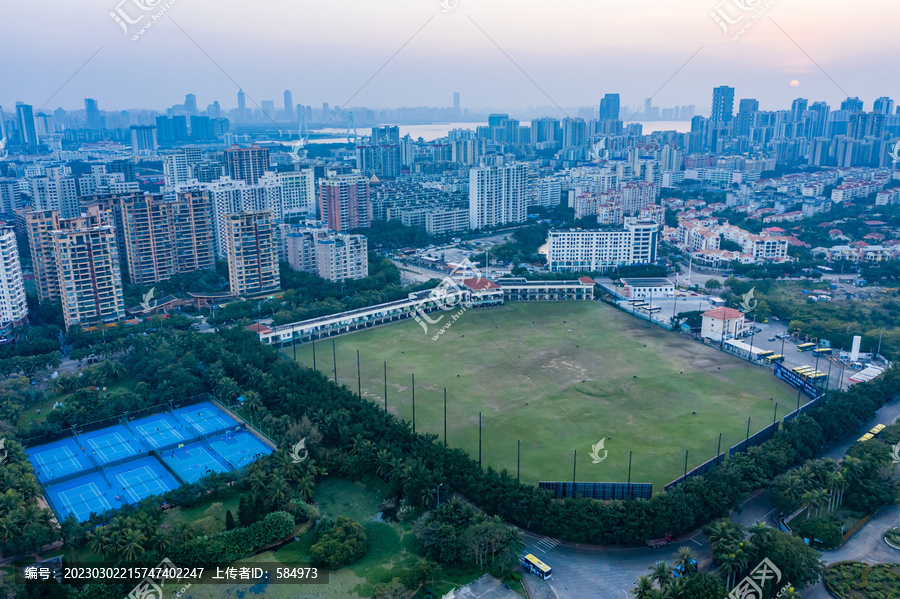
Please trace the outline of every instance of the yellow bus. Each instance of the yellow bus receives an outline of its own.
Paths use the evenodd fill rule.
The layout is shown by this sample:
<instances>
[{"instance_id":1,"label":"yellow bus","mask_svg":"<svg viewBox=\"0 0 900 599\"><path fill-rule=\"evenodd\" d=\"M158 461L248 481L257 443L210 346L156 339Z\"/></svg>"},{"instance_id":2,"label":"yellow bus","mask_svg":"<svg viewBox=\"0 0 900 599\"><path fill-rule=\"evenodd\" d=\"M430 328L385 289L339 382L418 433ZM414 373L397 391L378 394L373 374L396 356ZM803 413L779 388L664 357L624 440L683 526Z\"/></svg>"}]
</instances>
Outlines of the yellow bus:
<instances>
[{"instance_id":1,"label":"yellow bus","mask_svg":"<svg viewBox=\"0 0 900 599\"><path fill-rule=\"evenodd\" d=\"M815 381L820 380L827 377L827 373L816 371L812 373L805 375L805 378L810 381Z\"/></svg>"},{"instance_id":2,"label":"yellow bus","mask_svg":"<svg viewBox=\"0 0 900 599\"><path fill-rule=\"evenodd\" d=\"M857 442L863 442L872 439L874 435L870 433L866 433L866 434L859 438Z\"/></svg>"},{"instance_id":3,"label":"yellow bus","mask_svg":"<svg viewBox=\"0 0 900 599\"><path fill-rule=\"evenodd\" d=\"M798 367L792 368L792 372L801 376L815 370L812 366L802 366Z\"/></svg>"},{"instance_id":4,"label":"yellow bus","mask_svg":"<svg viewBox=\"0 0 900 599\"><path fill-rule=\"evenodd\" d=\"M766 364L780 363L784 361L785 356L780 354L775 354L777 355L773 355L765 357Z\"/></svg>"},{"instance_id":5,"label":"yellow bus","mask_svg":"<svg viewBox=\"0 0 900 599\"><path fill-rule=\"evenodd\" d=\"M539 576L544 580L551 578L552 569L532 554L526 554L523 559L523 563L526 568L533 573Z\"/></svg>"},{"instance_id":6,"label":"yellow bus","mask_svg":"<svg viewBox=\"0 0 900 599\"><path fill-rule=\"evenodd\" d=\"M814 349L817 347L817 343L804 343L802 344L798 344L797 346L797 350L801 352L809 351Z\"/></svg>"},{"instance_id":7,"label":"yellow bus","mask_svg":"<svg viewBox=\"0 0 900 599\"><path fill-rule=\"evenodd\" d=\"M765 350L764 351L760 351L757 355L759 359L761 359L766 358L775 354L775 352L770 350Z\"/></svg>"},{"instance_id":8,"label":"yellow bus","mask_svg":"<svg viewBox=\"0 0 900 599\"><path fill-rule=\"evenodd\" d=\"M830 348L820 348L813 350L813 353L819 355L831 355L832 353L832 349Z\"/></svg>"},{"instance_id":9,"label":"yellow bus","mask_svg":"<svg viewBox=\"0 0 900 599\"><path fill-rule=\"evenodd\" d=\"M882 424L878 424L868 432L874 436L876 436L886 428L886 425Z\"/></svg>"}]
</instances>

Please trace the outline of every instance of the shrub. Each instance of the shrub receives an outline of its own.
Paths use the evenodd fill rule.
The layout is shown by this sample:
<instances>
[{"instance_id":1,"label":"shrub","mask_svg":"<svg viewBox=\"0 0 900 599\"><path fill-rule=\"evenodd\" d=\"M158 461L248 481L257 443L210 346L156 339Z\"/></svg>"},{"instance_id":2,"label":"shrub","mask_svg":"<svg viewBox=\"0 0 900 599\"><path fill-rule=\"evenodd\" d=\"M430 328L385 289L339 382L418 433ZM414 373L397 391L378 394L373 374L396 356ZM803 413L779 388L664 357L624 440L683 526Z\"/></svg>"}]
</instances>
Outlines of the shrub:
<instances>
[{"instance_id":1,"label":"shrub","mask_svg":"<svg viewBox=\"0 0 900 599\"><path fill-rule=\"evenodd\" d=\"M316 533L319 537L310 549L310 555L315 562L324 563L333 569L355 562L364 556L368 549L366 535L362 525L357 521L340 515L334 522L322 527L317 526Z\"/></svg>"}]
</instances>

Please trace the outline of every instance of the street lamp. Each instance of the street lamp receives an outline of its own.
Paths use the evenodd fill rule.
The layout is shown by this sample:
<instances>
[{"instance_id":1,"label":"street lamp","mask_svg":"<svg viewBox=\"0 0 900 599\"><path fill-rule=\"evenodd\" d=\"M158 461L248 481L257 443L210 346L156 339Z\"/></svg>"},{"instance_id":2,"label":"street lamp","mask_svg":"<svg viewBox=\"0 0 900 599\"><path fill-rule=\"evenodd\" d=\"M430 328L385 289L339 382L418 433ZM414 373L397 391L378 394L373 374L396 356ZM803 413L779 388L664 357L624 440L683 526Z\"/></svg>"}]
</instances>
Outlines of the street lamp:
<instances>
[{"instance_id":1,"label":"street lamp","mask_svg":"<svg viewBox=\"0 0 900 599\"><path fill-rule=\"evenodd\" d=\"M439 507L440 501L440 489L443 485L445 483L440 483L437 488L437 507Z\"/></svg>"}]
</instances>

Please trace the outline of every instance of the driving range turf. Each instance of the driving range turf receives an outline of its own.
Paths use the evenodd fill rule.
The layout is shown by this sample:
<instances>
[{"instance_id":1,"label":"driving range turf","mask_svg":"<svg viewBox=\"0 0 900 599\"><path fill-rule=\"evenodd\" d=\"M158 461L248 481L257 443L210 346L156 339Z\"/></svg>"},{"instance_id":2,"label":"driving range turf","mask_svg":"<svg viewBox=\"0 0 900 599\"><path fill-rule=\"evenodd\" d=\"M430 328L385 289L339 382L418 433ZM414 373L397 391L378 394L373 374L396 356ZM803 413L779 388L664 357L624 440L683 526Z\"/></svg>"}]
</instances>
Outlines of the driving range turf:
<instances>
[{"instance_id":1,"label":"driving range turf","mask_svg":"<svg viewBox=\"0 0 900 599\"><path fill-rule=\"evenodd\" d=\"M435 341L435 331L449 320L451 311L426 333L413 319L334 338L339 382L358 390L356 350L360 353L362 397L384 406L384 364L387 360L387 409L411 423L413 414L411 376L415 372L415 431L444 437L443 388L447 389L447 442L479 459L479 416L482 412L482 465L517 472L517 440L521 440L521 481L571 481L577 449L577 481L622 482L628 480L629 452L633 452L631 482L651 482L655 493L684 472L686 450L689 469L715 457L720 432L722 452L745 439L750 418L750 435L772 423L776 408L779 418L796 408L797 392L763 368L634 318L600 302L511 302L502 307L466 311ZM315 343L316 368L333 378L332 338ZM313 346L308 344L282 350L303 365L313 367ZM604 437L607 458L595 464L588 453Z\"/></svg>"}]
</instances>

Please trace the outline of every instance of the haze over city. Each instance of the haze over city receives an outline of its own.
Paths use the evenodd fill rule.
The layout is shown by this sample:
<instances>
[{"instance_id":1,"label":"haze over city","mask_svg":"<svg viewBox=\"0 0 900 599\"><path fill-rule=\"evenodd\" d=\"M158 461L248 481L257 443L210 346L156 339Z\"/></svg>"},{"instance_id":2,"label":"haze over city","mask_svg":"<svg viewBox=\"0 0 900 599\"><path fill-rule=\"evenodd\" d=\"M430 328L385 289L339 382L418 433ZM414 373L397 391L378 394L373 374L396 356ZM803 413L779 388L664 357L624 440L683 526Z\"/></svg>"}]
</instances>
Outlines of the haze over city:
<instances>
[{"instance_id":1,"label":"haze over city","mask_svg":"<svg viewBox=\"0 0 900 599\"><path fill-rule=\"evenodd\" d=\"M293 89L296 101L317 106L324 102L374 107L445 106L453 91L460 91L467 109L512 111L542 105L565 117L556 107L593 106L605 92L621 93L624 105L638 105L662 87L654 102L657 106L695 104L701 114L709 110L708 88L724 83L736 87L739 96L759 97L763 109L777 109L800 95L834 104L848 95L870 101L879 96L898 95L900 84L885 68L896 62L897 46L892 40L900 8L889 0L874 0L852 5L852 20L846 4L796 0L760 3L756 7L769 6L755 24L735 42L711 18L716 0L618 2L570 1L549 4L530 0L460 1L446 13L437 0L306 2L268 1L264 8L238 0L171 2L164 16L135 43L109 17L118 6L81 0L50 5L36 13L33 4L6 2L3 11L5 56L0 72L0 105L11 106L18 100L46 109L79 107L83 97L96 97L104 109L156 108L177 102L185 93L197 93L201 106L216 100L232 108L238 85L254 100L278 99L284 89ZM135 10L128 1L122 10Z\"/></svg>"}]
</instances>

